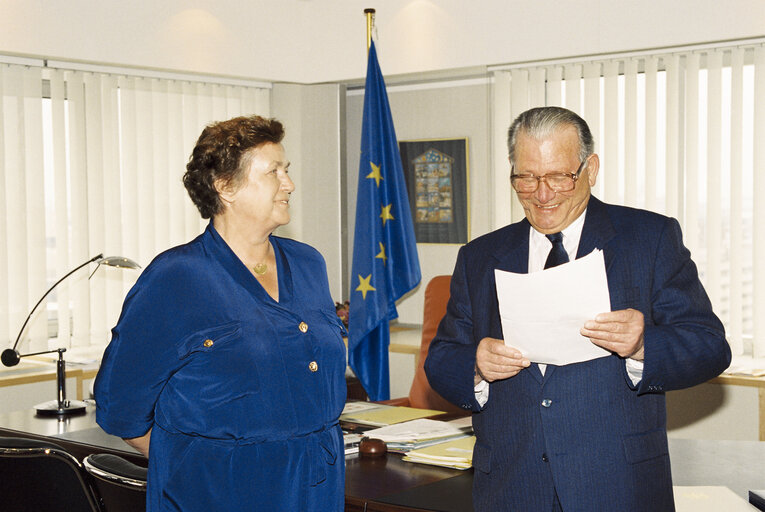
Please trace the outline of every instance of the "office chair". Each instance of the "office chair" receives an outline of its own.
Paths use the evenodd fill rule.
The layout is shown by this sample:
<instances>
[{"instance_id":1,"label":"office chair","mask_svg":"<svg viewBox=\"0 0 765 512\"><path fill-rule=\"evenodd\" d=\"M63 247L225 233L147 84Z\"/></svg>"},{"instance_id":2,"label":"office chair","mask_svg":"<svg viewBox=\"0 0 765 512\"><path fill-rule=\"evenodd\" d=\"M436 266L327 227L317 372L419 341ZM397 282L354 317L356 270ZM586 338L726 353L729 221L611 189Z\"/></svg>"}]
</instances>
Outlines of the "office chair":
<instances>
[{"instance_id":1,"label":"office chair","mask_svg":"<svg viewBox=\"0 0 765 512\"><path fill-rule=\"evenodd\" d=\"M421 345L415 375L408 396L380 402L386 404L436 410L447 412L464 412L463 410L447 401L431 388L424 370L424 365L430 343L437 331L439 323L446 313L446 308L450 295L451 275L441 275L433 278L429 281L424 293L424 301Z\"/></svg>"},{"instance_id":2,"label":"office chair","mask_svg":"<svg viewBox=\"0 0 765 512\"><path fill-rule=\"evenodd\" d=\"M147 468L136 465L116 455L103 454L92 454L86 457L83 462L85 469L92 477L101 499L101 504L105 512L141 512L146 510L146 500Z\"/></svg>"},{"instance_id":3,"label":"office chair","mask_svg":"<svg viewBox=\"0 0 765 512\"><path fill-rule=\"evenodd\" d=\"M63 448L50 442L26 438L0 437L0 508L6 512L101 512L95 493L80 462Z\"/></svg>"}]
</instances>

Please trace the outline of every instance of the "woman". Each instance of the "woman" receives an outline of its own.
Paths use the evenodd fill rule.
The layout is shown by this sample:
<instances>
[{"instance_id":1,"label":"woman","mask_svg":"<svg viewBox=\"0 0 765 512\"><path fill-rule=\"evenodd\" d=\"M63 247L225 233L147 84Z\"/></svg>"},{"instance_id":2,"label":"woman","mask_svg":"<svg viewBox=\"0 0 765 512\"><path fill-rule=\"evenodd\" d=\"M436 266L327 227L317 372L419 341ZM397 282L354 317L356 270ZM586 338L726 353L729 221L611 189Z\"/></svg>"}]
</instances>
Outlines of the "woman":
<instances>
[{"instance_id":1,"label":"woman","mask_svg":"<svg viewBox=\"0 0 765 512\"><path fill-rule=\"evenodd\" d=\"M344 452L338 420L346 397L343 328L329 293L325 263L318 252L305 244L271 235L274 229L290 221L289 198L295 187L288 175L288 163L281 141L285 132L279 121L257 117L241 117L207 126L196 143L182 181L203 218L212 218L204 233L189 243L163 252L146 268L127 297L96 380L97 423L107 432L121 437L149 457L148 511L342 511L344 500Z\"/></svg>"}]
</instances>

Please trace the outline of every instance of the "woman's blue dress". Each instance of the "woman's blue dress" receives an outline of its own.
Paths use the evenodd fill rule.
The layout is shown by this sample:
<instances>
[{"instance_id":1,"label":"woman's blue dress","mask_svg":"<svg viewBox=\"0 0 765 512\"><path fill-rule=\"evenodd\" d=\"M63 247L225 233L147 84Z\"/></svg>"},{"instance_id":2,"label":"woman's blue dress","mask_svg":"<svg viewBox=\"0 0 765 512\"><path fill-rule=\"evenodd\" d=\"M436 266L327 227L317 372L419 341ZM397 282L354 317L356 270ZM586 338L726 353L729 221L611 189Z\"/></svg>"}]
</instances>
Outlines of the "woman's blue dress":
<instances>
[{"instance_id":1,"label":"woman's blue dress","mask_svg":"<svg viewBox=\"0 0 765 512\"><path fill-rule=\"evenodd\" d=\"M279 285L279 303L271 298L210 224L204 233L189 243L163 252L146 268L127 297L95 382L98 424L108 433L125 438L139 437L151 429L147 506L148 511L341 511L344 505L344 451L338 419L346 399L344 330L330 296L324 260L315 249L295 241L274 236L270 238L276 254Z\"/></svg>"}]
</instances>

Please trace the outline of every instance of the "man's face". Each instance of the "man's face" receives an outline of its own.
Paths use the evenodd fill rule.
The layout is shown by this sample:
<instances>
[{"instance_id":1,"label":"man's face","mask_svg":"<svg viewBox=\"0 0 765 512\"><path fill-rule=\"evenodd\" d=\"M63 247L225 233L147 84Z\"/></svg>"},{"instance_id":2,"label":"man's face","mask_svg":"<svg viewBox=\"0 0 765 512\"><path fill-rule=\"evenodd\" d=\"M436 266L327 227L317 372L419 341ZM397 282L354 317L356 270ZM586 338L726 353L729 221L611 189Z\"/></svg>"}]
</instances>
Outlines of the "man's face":
<instances>
[{"instance_id":1,"label":"man's face","mask_svg":"<svg viewBox=\"0 0 765 512\"><path fill-rule=\"evenodd\" d=\"M586 208L591 193L590 188L595 182L599 166L598 156L593 153L587 160L573 190L566 192L554 192L543 180L536 191L529 193L517 193L528 220L535 229L544 234L560 232L578 218ZM572 126L563 126L544 139L535 139L522 132L517 135L514 173L540 176L550 173L575 173L581 163L579 159L579 142L576 129Z\"/></svg>"}]
</instances>

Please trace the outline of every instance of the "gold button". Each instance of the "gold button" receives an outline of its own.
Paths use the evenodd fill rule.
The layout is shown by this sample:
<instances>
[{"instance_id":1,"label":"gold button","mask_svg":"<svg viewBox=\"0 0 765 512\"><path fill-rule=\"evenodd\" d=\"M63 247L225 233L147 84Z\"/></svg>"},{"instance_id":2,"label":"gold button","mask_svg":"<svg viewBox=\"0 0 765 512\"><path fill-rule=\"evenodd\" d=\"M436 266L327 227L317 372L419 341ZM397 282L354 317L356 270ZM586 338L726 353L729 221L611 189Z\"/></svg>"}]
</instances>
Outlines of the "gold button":
<instances>
[{"instance_id":1,"label":"gold button","mask_svg":"<svg viewBox=\"0 0 765 512\"><path fill-rule=\"evenodd\" d=\"M299 329L302 333L306 333L308 329L308 325L304 322L301 322L298 327Z\"/></svg>"},{"instance_id":2,"label":"gold button","mask_svg":"<svg viewBox=\"0 0 765 512\"><path fill-rule=\"evenodd\" d=\"M214 343L213 340L209 339L206 339L203 343L204 347L210 348L209 347L213 346Z\"/></svg>"},{"instance_id":3,"label":"gold button","mask_svg":"<svg viewBox=\"0 0 765 512\"><path fill-rule=\"evenodd\" d=\"M315 372L318 370L318 366L316 362L314 361L313 361L309 363L309 369L311 372Z\"/></svg>"}]
</instances>

